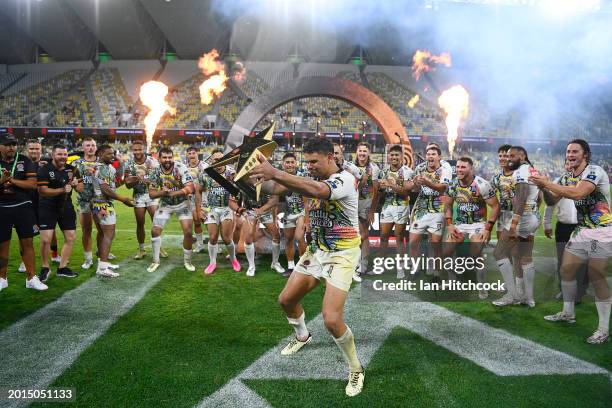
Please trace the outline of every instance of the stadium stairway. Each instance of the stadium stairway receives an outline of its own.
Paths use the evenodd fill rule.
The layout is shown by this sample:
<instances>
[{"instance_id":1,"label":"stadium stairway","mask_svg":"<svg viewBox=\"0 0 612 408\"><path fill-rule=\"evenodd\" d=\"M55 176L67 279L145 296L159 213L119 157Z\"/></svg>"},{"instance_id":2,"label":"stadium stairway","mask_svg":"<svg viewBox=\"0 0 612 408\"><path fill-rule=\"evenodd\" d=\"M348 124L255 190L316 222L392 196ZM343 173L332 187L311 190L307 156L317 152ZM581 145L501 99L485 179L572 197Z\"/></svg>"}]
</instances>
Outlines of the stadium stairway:
<instances>
[{"instance_id":1,"label":"stadium stairway","mask_svg":"<svg viewBox=\"0 0 612 408\"><path fill-rule=\"evenodd\" d=\"M3 93L26 76L27 76L27 73L23 72L24 73L21 73L11 81L4 86L1 90L0 88L0 95L3 95Z\"/></svg>"}]
</instances>

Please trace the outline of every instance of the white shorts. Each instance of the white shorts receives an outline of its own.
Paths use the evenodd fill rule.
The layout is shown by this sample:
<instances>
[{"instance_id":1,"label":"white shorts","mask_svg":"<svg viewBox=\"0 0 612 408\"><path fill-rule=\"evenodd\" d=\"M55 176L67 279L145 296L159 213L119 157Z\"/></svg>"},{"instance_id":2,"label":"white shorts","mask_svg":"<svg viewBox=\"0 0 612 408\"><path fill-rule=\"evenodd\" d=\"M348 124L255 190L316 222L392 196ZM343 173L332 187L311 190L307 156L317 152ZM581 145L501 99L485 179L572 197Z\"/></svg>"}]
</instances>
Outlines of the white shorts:
<instances>
[{"instance_id":1,"label":"white shorts","mask_svg":"<svg viewBox=\"0 0 612 408\"><path fill-rule=\"evenodd\" d=\"M497 221L497 230L500 231L508 231L510 228L513 215L513 211L501 211L499 217Z\"/></svg>"},{"instance_id":2,"label":"white shorts","mask_svg":"<svg viewBox=\"0 0 612 408\"><path fill-rule=\"evenodd\" d=\"M247 215L253 219L257 219L260 223L265 224L273 223L274 219L273 215L271 211L268 211L258 216L256 215L254 210L247 210Z\"/></svg>"},{"instance_id":3,"label":"white shorts","mask_svg":"<svg viewBox=\"0 0 612 408\"><path fill-rule=\"evenodd\" d=\"M421 234L428 233L434 235L442 235L445 223L443 213L427 213L418 219L414 219L410 227L410 233Z\"/></svg>"},{"instance_id":4,"label":"white shorts","mask_svg":"<svg viewBox=\"0 0 612 408\"><path fill-rule=\"evenodd\" d=\"M534 213L524 213L519 222L517 229L518 235L522 238L526 238L535 234L538 229L540 225L540 220L538 216Z\"/></svg>"},{"instance_id":5,"label":"white shorts","mask_svg":"<svg viewBox=\"0 0 612 408\"><path fill-rule=\"evenodd\" d=\"M360 219L367 220L368 214L371 208L372 203L372 199L370 198L368 199L360 199L358 202L358 216Z\"/></svg>"},{"instance_id":6,"label":"white shorts","mask_svg":"<svg viewBox=\"0 0 612 408\"><path fill-rule=\"evenodd\" d=\"M190 210L187 201L173 206L165 206L163 205L159 206L154 215L153 220L153 225L163 228L174 213L176 215L179 221L184 220L193 220L192 213Z\"/></svg>"},{"instance_id":7,"label":"white shorts","mask_svg":"<svg viewBox=\"0 0 612 408\"><path fill-rule=\"evenodd\" d=\"M91 212L95 220L101 225L116 225L116 214L115 209L112 202L95 203L95 202L91 204Z\"/></svg>"},{"instance_id":8,"label":"white shorts","mask_svg":"<svg viewBox=\"0 0 612 408\"><path fill-rule=\"evenodd\" d=\"M612 257L612 226L591 229L583 228L579 229L577 228L570 238L569 242L565 245L565 250L578 257L584 260L591 258L606 259Z\"/></svg>"},{"instance_id":9,"label":"white shorts","mask_svg":"<svg viewBox=\"0 0 612 408\"><path fill-rule=\"evenodd\" d=\"M229 220L233 220L232 210L228 207L213 207L208 213L204 224L213 224L220 225L224 221Z\"/></svg>"},{"instance_id":10,"label":"white shorts","mask_svg":"<svg viewBox=\"0 0 612 408\"><path fill-rule=\"evenodd\" d=\"M477 222L479 223L465 224L460 224L456 225L457 230L463 234L467 234L469 239L470 238L474 235L478 235L483 233L485 229L485 223L483 222Z\"/></svg>"},{"instance_id":11,"label":"white shorts","mask_svg":"<svg viewBox=\"0 0 612 408\"><path fill-rule=\"evenodd\" d=\"M383 208L380 214L380 223L392 223L401 225L409 223L409 206L396 206L390 205Z\"/></svg>"},{"instance_id":12,"label":"white shorts","mask_svg":"<svg viewBox=\"0 0 612 408\"><path fill-rule=\"evenodd\" d=\"M159 200L157 199L151 199L148 193L146 194L141 194L134 196L134 207L137 208L147 208L153 206L158 206L159 204Z\"/></svg>"},{"instance_id":13,"label":"white shorts","mask_svg":"<svg viewBox=\"0 0 612 408\"><path fill-rule=\"evenodd\" d=\"M324 278L327 283L343 291L348 292L351 285L354 272L358 265L361 255L361 251L359 246L344 250L327 252L319 250L313 253L310 248L302 255L294 269L294 272L312 276L318 280Z\"/></svg>"},{"instance_id":14,"label":"white shorts","mask_svg":"<svg viewBox=\"0 0 612 408\"><path fill-rule=\"evenodd\" d=\"M306 215L302 212L298 214L287 214L286 212L282 220L282 226L284 229L289 228L296 228L298 219L302 218Z\"/></svg>"}]
</instances>

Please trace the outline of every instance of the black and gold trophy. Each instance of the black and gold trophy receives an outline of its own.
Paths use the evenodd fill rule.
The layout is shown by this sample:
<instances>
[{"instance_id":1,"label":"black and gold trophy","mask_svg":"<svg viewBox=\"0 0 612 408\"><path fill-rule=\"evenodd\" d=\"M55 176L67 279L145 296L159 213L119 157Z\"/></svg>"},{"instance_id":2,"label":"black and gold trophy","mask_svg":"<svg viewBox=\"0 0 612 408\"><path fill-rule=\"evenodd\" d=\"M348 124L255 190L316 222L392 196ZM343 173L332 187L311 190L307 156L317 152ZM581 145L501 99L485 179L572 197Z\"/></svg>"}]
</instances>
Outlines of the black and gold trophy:
<instances>
[{"instance_id":1,"label":"black and gold trophy","mask_svg":"<svg viewBox=\"0 0 612 408\"><path fill-rule=\"evenodd\" d=\"M245 178L252 169L260 163L257 158L260 154L269 159L278 145L273 141L274 123L267 128L263 130L253 137L244 137L243 142L240 146L236 147L205 170L210 177L236 197L245 196L254 201L259 201L261 192L262 184L254 185L246 180ZM215 170L226 165L235 163L237 160L236 173L233 180L229 180Z\"/></svg>"}]
</instances>

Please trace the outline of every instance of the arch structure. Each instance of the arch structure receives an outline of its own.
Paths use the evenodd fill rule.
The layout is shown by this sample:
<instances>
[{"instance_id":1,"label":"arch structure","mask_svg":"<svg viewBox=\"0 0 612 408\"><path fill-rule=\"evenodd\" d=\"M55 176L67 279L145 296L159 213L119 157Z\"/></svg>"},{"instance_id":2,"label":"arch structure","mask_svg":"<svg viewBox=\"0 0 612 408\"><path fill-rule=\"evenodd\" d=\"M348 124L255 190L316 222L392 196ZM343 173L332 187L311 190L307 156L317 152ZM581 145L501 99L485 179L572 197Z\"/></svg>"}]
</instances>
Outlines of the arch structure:
<instances>
[{"instance_id":1,"label":"arch structure","mask_svg":"<svg viewBox=\"0 0 612 408\"><path fill-rule=\"evenodd\" d=\"M247 106L239 116L231 129L226 142L227 150L240 145L244 137L250 135L257 125L266 115L284 104L294 100L306 97L329 97L343 100L357 107L366 113L378 126L388 144L401 144L404 148L404 162L413 168L413 151L407 134L397 113L380 97L365 87L355 82L335 77L306 77L286 82L279 86L264 93Z\"/></svg>"}]
</instances>

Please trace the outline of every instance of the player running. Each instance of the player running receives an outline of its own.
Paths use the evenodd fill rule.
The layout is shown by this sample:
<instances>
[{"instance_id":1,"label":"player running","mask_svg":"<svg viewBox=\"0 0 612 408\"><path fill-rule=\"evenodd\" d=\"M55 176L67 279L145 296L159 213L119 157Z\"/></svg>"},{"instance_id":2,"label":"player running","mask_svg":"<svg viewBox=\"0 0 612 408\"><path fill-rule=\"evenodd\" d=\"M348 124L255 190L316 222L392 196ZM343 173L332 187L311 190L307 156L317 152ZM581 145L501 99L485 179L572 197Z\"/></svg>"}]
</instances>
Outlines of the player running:
<instances>
[{"instance_id":1,"label":"player running","mask_svg":"<svg viewBox=\"0 0 612 408\"><path fill-rule=\"evenodd\" d=\"M263 156L258 157L261 163L251 171L251 178L257 181L272 180L272 183L265 183L264 187L271 194L286 194L292 191L313 198L309 213L312 232L312 240L308 249L300 259L279 297L279 302L286 314L290 325L294 327L296 336L280 353L284 355L294 354L311 341L311 336L305 324L305 314L300 302L303 297L318 285L321 278L327 281L322 308L325 326L332 335L349 366L349 380L345 390L347 396L355 396L363 390L364 370L357 356L353 334L343 320L344 306L352 280L352 276L359 262L360 256L360 243L358 213L358 181L355 177L339 167L334 160L334 147L328 140L313 137L304 144L303 151L308 170L313 179L296 176L272 167Z\"/></svg>"},{"instance_id":2,"label":"player running","mask_svg":"<svg viewBox=\"0 0 612 408\"><path fill-rule=\"evenodd\" d=\"M606 277L608 260L612 254L612 220L609 176L600 166L590 164L591 152L589 144L580 138L569 142L566 149L566 159L571 169L560 178L557 184L540 175L534 174L528 179L543 189L547 205L553 205L562 197L574 200L577 211L578 225L572 234L564 252L561 268L563 303L563 310L555 315L544 316L547 321L575 323L576 319L574 307L577 289L576 272L584 263L588 263L588 275L594 289L599 323L596 331L586 341L591 344L603 344L609 340L609 324L612 299Z\"/></svg>"}]
</instances>

